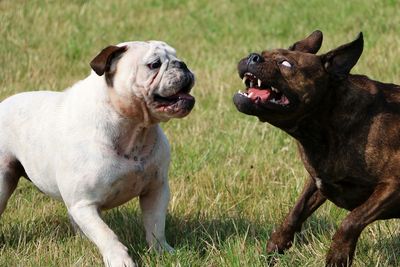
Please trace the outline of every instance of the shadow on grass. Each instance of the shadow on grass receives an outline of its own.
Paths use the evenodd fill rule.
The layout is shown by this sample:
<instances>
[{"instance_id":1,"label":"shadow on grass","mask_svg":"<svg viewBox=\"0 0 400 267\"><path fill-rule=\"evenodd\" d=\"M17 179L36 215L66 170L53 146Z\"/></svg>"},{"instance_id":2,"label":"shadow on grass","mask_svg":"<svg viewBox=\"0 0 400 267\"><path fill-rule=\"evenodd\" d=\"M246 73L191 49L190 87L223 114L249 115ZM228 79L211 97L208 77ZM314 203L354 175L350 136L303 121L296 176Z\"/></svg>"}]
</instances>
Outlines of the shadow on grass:
<instances>
[{"instance_id":1,"label":"shadow on grass","mask_svg":"<svg viewBox=\"0 0 400 267\"><path fill-rule=\"evenodd\" d=\"M201 215L189 217L175 217L168 214L166 224L166 238L169 244L178 250L189 251L197 254L199 258L206 257L211 245L212 247L220 250L225 244L228 239L233 238L246 239L246 242L255 242L256 239L262 242L267 240L271 230L268 226L248 220L244 218L228 217L209 219ZM136 211L125 211L121 212L111 211L105 217L105 219L118 236L123 243L128 245L130 254L137 260L141 258L140 256L148 251L142 222L140 212Z\"/></svg>"},{"instance_id":2,"label":"shadow on grass","mask_svg":"<svg viewBox=\"0 0 400 267\"><path fill-rule=\"evenodd\" d=\"M253 243L257 241L265 245L275 224L267 222L263 224L238 217L225 217L210 219L200 215L189 217L177 217L168 215L166 225L166 237L170 245L179 250L187 250L197 254L201 258L206 256L211 245L216 249L222 249L228 239L235 239L244 240L248 243ZM35 242L43 237L60 240L59 245L64 239L74 238L75 234L67 216L55 215L8 226L1 225L0 240L0 250L4 247L10 247L14 249L21 249L21 245ZM103 217L106 222L115 232L120 239L129 249L130 255L141 265L141 256L148 253L140 212L135 209L121 207L105 213ZM306 245L318 236L335 231L336 225L328 218L318 216L310 218L305 224L302 232L296 235L296 246ZM381 237L377 245L370 249L378 250L390 263L397 264L399 260L397 256L400 252L400 236Z\"/></svg>"},{"instance_id":3,"label":"shadow on grass","mask_svg":"<svg viewBox=\"0 0 400 267\"><path fill-rule=\"evenodd\" d=\"M176 249L189 251L195 253L200 257L205 256L210 243L218 249L223 246L226 240L233 237L247 237L247 241L250 242L256 238L259 240L266 240L271 229L242 218L232 218L226 217L219 219L209 219L201 217L200 215L191 217L176 217L168 215L166 225L166 237L169 243ZM54 240L62 247L64 241L75 237L74 229L70 223L67 214L64 215L56 214L50 216L42 217L38 216L28 221L17 221L8 225L4 225L1 221L0 229L0 249L7 248L15 250L17 252L25 247L43 241L43 238ZM145 255L149 256L141 215L138 210L123 206L103 213L103 219L117 235L123 244L127 246L129 250L129 254L141 265L141 257Z\"/></svg>"},{"instance_id":4,"label":"shadow on grass","mask_svg":"<svg viewBox=\"0 0 400 267\"><path fill-rule=\"evenodd\" d=\"M38 218L33 220L25 221L18 221L9 225L4 225L4 223L1 224L1 228L3 229L0 233L0 248L6 247L10 247L16 249L20 248L25 244L34 243L38 240L44 237L52 239L61 241L74 236L73 228L70 224L67 216L53 215L55 216L42 217L38 216Z\"/></svg>"},{"instance_id":5,"label":"shadow on grass","mask_svg":"<svg viewBox=\"0 0 400 267\"><path fill-rule=\"evenodd\" d=\"M319 236L325 235L329 232L336 232L337 225L333 222L332 218L321 216L312 216L306 220L306 221L303 225L301 232L295 235L296 243L297 246L301 246L308 245L315 238L319 239Z\"/></svg>"}]
</instances>

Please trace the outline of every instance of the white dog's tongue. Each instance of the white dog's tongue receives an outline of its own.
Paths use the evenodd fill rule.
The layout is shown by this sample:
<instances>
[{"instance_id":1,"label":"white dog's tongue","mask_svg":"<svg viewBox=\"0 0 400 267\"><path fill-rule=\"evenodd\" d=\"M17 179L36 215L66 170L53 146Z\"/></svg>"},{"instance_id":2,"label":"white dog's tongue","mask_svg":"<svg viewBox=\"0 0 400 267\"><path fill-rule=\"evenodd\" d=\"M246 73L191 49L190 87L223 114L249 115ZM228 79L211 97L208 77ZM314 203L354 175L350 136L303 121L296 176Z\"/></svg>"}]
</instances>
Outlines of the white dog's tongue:
<instances>
[{"instance_id":1,"label":"white dog's tongue","mask_svg":"<svg viewBox=\"0 0 400 267\"><path fill-rule=\"evenodd\" d=\"M253 100L257 100L255 99L260 98L261 101L267 101L271 93L271 91L267 89L260 90L260 89L253 88L249 88L248 91L248 96Z\"/></svg>"}]
</instances>

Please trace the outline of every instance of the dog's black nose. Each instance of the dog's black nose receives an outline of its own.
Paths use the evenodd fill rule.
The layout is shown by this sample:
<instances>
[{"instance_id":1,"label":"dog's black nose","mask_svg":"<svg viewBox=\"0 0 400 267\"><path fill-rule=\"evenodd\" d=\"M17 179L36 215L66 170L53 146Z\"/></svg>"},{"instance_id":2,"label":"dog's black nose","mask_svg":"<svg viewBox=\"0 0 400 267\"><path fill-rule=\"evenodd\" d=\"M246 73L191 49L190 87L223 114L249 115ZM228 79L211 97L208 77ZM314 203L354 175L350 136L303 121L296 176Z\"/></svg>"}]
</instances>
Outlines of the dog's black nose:
<instances>
[{"instance_id":1,"label":"dog's black nose","mask_svg":"<svg viewBox=\"0 0 400 267\"><path fill-rule=\"evenodd\" d=\"M188 69L186 64L182 61L179 61L175 60L171 62L172 66L177 68L184 69Z\"/></svg>"},{"instance_id":2,"label":"dog's black nose","mask_svg":"<svg viewBox=\"0 0 400 267\"><path fill-rule=\"evenodd\" d=\"M248 62L248 64L257 63L263 62L263 60L262 56L256 53L251 53L248 58L247 64Z\"/></svg>"}]
</instances>

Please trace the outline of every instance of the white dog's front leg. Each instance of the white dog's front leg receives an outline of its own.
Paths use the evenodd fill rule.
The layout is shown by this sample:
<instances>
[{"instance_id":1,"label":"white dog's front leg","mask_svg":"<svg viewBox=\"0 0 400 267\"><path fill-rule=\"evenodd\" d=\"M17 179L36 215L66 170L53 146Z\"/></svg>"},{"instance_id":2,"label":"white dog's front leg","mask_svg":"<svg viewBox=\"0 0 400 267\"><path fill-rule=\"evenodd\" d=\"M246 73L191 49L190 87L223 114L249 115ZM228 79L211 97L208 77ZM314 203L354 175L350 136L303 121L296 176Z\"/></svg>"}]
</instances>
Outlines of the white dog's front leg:
<instances>
[{"instance_id":1,"label":"white dog's front leg","mask_svg":"<svg viewBox=\"0 0 400 267\"><path fill-rule=\"evenodd\" d=\"M82 231L90 240L96 244L102 255L106 267L131 267L136 266L128 254L127 249L118 239L114 232L107 226L101 218L98 209L95 205L90 205L78 204L69 208L69 212L73 219Z\"/></svg>"},{"instance_id":2,"label":"white dog's front leg","mask_svg":"<svg viewBox=\"0 0 400 267\"><path fill-rule=\"evenodd\" d=\"M149 247L155 249L159 254L164 250L169 252L173 252L173 248L166 242L165 235L165 221L166 215L169 199L170 193L168 183L166 180L163 185L159 188L155 190L150 191L145 194L140 196L140 204L143 216L143 220L146 233L146 239Z\"/></svg>"}]
</instances>

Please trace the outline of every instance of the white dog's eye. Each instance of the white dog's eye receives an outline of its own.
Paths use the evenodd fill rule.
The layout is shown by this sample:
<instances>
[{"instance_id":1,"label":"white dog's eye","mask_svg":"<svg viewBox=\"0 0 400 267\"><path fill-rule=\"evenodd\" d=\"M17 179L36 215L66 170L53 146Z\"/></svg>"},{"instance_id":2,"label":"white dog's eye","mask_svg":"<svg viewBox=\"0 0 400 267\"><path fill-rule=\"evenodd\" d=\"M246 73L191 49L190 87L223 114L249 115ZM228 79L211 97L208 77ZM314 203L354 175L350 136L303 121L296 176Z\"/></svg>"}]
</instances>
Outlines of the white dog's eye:
<instances>
[{"instance_id":1,"label":"white dog's eye","mask_svg":"<svg viewBox=\"0 0 400 267\"><path fill-rule=\"evenodd\" d=\"M280 63L280 64L286 67L290 68L293 66L287 61L285 60Z\"/></svg>"},{"instance_id":2,"label":"white dog's eye","mask_svg":"<svg viewBox=\"0 0 400 267\"><path fill-rule=\"evenodd\" d=\"M159 69L157 68L161 67L161 60L159 59L149 64L148 65L149 68L152 69Z\"/></svg>"}]
</instances>

